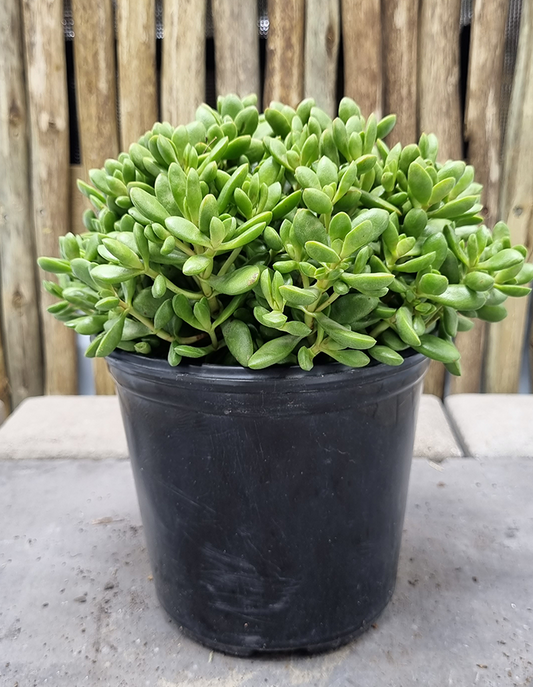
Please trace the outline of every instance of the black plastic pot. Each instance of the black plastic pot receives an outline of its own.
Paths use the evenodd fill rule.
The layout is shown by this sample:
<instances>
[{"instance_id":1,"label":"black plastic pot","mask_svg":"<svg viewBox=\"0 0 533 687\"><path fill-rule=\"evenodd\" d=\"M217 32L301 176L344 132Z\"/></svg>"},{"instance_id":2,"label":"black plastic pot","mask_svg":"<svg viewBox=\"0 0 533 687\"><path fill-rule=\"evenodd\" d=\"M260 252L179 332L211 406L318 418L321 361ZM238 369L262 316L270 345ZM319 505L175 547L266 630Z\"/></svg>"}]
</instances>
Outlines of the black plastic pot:
<instances>
[{"instance_id":1,"label":"black plastic pot","mask_svg":"<svg viewBox=\"0 0 533 687\"><path fill-rule=\"evenodd\" d=\"M334 363L306 373L298 368L273 368L262 371L213 366L170 366L163 361L117 352L108 359L118 389L157 594L164 608L192 638L212 648L238 655L298 650L312 652L339 647L367 628L387 605L395 585L419 397L427 361L422 355L412 355L397 369L380 365L354 370Z\"/></svg>"}]
</instances>

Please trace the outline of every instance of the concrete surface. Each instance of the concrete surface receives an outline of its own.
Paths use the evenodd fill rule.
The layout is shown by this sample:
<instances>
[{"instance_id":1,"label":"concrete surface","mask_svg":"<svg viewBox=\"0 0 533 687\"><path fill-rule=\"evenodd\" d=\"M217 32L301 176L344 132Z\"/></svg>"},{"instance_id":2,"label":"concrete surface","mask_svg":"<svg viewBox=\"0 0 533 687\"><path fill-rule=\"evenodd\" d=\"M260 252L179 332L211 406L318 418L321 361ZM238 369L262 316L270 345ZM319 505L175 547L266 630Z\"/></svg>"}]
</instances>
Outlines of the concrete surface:
<instances>
[{"instance_id":1,"label":"concrete surface","mask_svg":"<svg viewBox=\"0 0 533 687\"><path fill-rule=\"evenodd\" d=\"M519 394L462 394L448 396L445 405L453 425L468 455L476 457L497 458L512 456L518 458L533 458L533 395Z\"/></svg>"},{"instance_id":2,"label":"concrete surface","mask_svg":"<svg viewBox=\"0 0 533 687\"><path fill-rule=\"evenodd\" d=\"M77 687L99 685L116 687L412 687L526 686L533 682L533 461L515 459L483 462L470 459L446 461L440 464L414 460L397 589L392 601L373 629L352 644L336 652L311 658L296 657L266 661L231 658L208 651L184 637L157 606L128 462L85 460L0 461L0 684L4 687Z\"/></svg>"},{"instance_id":3,"label":"concrete surface","mask_svg":"<svg viewBox=\"0 0 533 687\"><path fill-rule=\"evenodd\" d=\"M0 459L43 459L66 458L93 459L127 459L128 453L117 396L42 396L25 399L0 428Z\"/></svg>"},{"instance_id":4,"label":"concrete surface","mask_svg":"<svg viewBox=\"0 0 533 687\"><path fill-rule=\"evenodd\" d=\"M1 400L0 403L0 425L5 421L6 417L6 410L5 405Z\"/></svg>"},{"instance_id":5,"label":"concrete surface","mask_svg":"<svg viewBox=\"0 0 533 687\"><path fill-rule=\"evenodd\" d=\"M48 396L31 398L24 401L0 428L0 459L45 459L64 458L97 459L105 458L124 459L128 457L128 453L117 396ZM416 434L414 455L439 460L447 456L460 456L461 452L448 423L441 401L436 396L423 396L420 404L419 421Z\"/></svg>"},{"instance_id":6,"label":"concrete surface","mask_svg":"<svg viewBox=\"0 0 533 687\"><path fill-rule=\"evenodd\" d=\"M447 418L445 410L441 400L435 395L423 395L420 403L418 420L415 437L414 456L427 458L436 461L452 457L461 457L463 453Z\"/></svg>"}]
</instances>

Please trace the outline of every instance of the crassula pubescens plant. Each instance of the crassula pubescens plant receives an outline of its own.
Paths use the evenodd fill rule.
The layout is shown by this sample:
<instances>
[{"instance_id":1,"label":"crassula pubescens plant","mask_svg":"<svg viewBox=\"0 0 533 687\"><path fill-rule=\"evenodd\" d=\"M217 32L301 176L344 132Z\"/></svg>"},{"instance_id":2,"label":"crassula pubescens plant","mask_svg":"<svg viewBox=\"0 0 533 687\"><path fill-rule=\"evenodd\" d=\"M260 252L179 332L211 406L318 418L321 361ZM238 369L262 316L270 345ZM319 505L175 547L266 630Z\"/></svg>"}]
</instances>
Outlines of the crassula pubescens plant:
<instances>
[{"instance_id":1,"label":"crassula pubescens plant","mask_svg":"<svg viewBox=\"0 0 533 687\"><path fill-rule=\"evenodd\" d=\"M335 361L358 368L374 360L390 365L401 365L403 352L412 349L445 364L450 372L460 375L459 354L452 340L458 332L471 329L475 317L492 322L504 319L506 297L528 295L533 272L523 245L512 247L508 226L499 221L491 232L483 223L480 185L474 181L474 169L461 161L438 162L436 136L423 134L417 144L387 146L384 140L395 124L395 116L363 118L354 100L343 98L334 121L308 98L295 109L275 101L259 115L255 95L240 99L233 95L219 98L216 110L201 104L192 123L176 127L159 122L125 153L89 173L92 185L77 183L95 209L84 212L85 233L60 238L61 259L39 258L40 267L58 275L58 282L43 282L46 290L60 299L48 311L78 333L93 335L86 356L107 356L116 348L140 354L166 355L172 367L191 357L205 363L263 368L276 364L298 364L307 371L317 362Z\"/></svg>"}]
</instances>

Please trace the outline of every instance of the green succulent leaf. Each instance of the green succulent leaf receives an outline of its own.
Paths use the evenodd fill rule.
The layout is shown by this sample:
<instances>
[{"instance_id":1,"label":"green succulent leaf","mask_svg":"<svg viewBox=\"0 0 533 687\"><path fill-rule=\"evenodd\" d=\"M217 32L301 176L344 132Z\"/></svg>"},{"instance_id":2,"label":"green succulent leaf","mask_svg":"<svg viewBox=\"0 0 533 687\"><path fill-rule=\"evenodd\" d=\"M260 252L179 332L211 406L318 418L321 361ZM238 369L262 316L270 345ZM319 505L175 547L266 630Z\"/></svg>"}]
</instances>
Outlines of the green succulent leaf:
<instances>
[{"instance_id":1,"label":"green succulent leaf","mask_svg":"<svg viewBox=\"0 0 533 687\"><path fill-rule=\"evenodd\" d=\"M346 366L356 368L365 367L370 361L369 357L360 350L337 350L327 349L326 351L328 355L336 361Z\"/></svg>"},{"instance_id":2,"label":"green succulent leaf","mask_svg":"<svg viewBox=\"0 0 533 687\"><path fill-rule=\"evenodd\" d=\"M371 273L353 274L345 272L341 275L341 279L347 283L351 287L363 292L376 291L391 285L395 278L393 274L389 273Z\"/></svg>"},{"instance_id":3,"label":"green succulent leaf","mask_svg":"<svg viewBox=\"0 0 533 687\"><path fill-rule=\"evenodd\" d=\"M315 317L318 323L333 340L345 347L361 350L370 348L376 344L376 340L372 337L367 335L352 331L346 327L328 317L322 313L317 313Z\"/></svg>"},{"instance_id":4,"label":"green succulent leaf","mask_svg":"<svg viewBox=\"0 0 533 687\"><path fill-rule=\"evenodd\" d=\"M313 288L302 288L291 285L284 285L279 287L279 291L281 295L286 301L290 305L294 307L304 306L306 307L314 303L318 300L320 294L318 290Z\"/></svg>"},{"instance_id":5,"label":"green succulent leaf","mask_svg":"<svg viewBox=\"0 0 533 687\"><path fill-rule=\"evenodd\" d=\"M444 275L431 273L427 273L422 276L419 283L419 289L421 293L431 295L441 295L447 288L449 283L447 278Z\"/></svg>"},{"instance_id":6,"label":"green succulent leaf","mask_svg":"<svg viewBox=\"0 0 533 687\"><path fill-rule=\"evenodd\" d=\"M443 218L450 219L459 217L469 211L478 201L478 196L468 196L450 201L437 210L431 213L431 218Z\"/></svg>"},{"instance_id":7,"label":"green succulent leaf","mask_svg":"<svg viewBox=\"0 0 533 687\"><path fill-rule=\"evenodd\" d=\"M169 214L165 208L154 196L139 188L132 188L130 191L130 197L136 209L152 222L164 223Z\"/></svg>"},{"instance_id":8,"label":"green succulent leaf","mask_svg":"<svg viewBox=\"0 0 533 687\"><path fill-rule=\"evenodd\" d=\"M433 295L431 298L434 302L454 308L461 311L466 310L477 310L485 304L485 297L479 293L470 289L466 285L460 284L449 284L446 290L442 293L438 295Z\"/></svg>"},{"instance_id":9,"label":"green succulent leaf","mask_svg":"<svg viewBox=\"0 0 533 687\"><path fill-rule=\"evenodd\" d=\"M247 367L254 350L252 337L248 326L240 320L235 319L230 321L226 321L222 327L224 339L231 353L242 366Z\"/></svg>"},{"instance_id":10,"label":"green succulent leaf","mask_svg":"<svg viewBox=\"0 0 533 687\"><path fill-rule=\"evenodd\" d=\"M104 334L96 350L95 355L97 357L104 357L110 355L115 349L121 341L124 327L125 317L125 313L114 320L112 324Z\"/></svg>"},{"instance_id":11,"label":"green succulent leaf","mask_svg":"<svg viewBox=\"0 0 533 687\"><path fill-rule=\"evenodd\" d=\"M414 199L424 206L428 204L433 192L433 182L429 174L424 167L414 160L409 167L408 176L408 186L410 194L412 195Z\"/></svg>"},{"instance_id":12,"label":"green succulent leaf","mask_svg":"<svg viewBox=\"0 0 533 687\"><path fill-rule=\"evenodd\" d=\"M300 340L297 336L285 335L267 342L260 347L248 360L248 365L251 369L258 370L280 363L291 353Z\"/></svg>"},{"instance_id":13,"label":"green succulent leaf","mask_svg":"<svg viewBox=\"0 0 533 687\"><path fill-rule=\"evenodd\" d=\"M305 248L308 254L312 259L325 263L336 263L340 262L341 258L333 249L328 246L316 241L307 241L305 244Z\"/></svg>"},{"instance_id":14,"label":"green succulent leaf","mask_svg":"<svg viewBox=\"0 0 533 687\"><path fill-rule=\"evenodd\" d=\"M71 273L71 265L68 260L64 260L53 258L43 257L39 257L38 262L39 266L45 271L56 274L67 274Z\"/></svg>"},{"instance_id":15,"label":"green succulent leaf","mask_svg":"<svg viewBox=\"0 0 533 687\"><path fill-rule=\"evenodd\" d=\"M257 283L259 279L261 271L259 267L254 265L250 265L238 269L224 276L211 276L208 281L210 285L216 292L233 296L250 291Z\"/></svg>"},{"instance_id":16,"label":"green succulent leaf","mask_svg":"<svg viewBox=\"0 0 533 687\"><path fill-rule=\"evenodd\" d=\"M296 213L293 222L293 230L295 238L302 247L309 241L315 241L327 245L328 242L327 233L324 226L316 216L311 211L300 209Z\"/></svg>"},{"instance_id":17,"label":"green succulent leaf","mask_svg":"<svg viewBox=\"0 0 533 687\"><path fill-rule=\"evenodd\" d=\"M104 264L100 265L97 265L90 270L91 276L98 282L106 284L116 284L127 280L142 274L143 270L124 267L117 265Z\"/></svg>"},{"instance_id":18,"label":"green succulent leaf","mask_svg":"<svg viewBox=\"0 0 533 687\"><path fill-rule=\"evenodd\" d=\"M303 200L306 206L312 211L318 214L329 214L332 212L333 206L331 201L328 195L322 191L315 188L306 188L303 192Z\"/></svg>"},{"instance_id":19,"label":"green succulent leaf","mask_svg":"<svg viewBox=\"0 0 533 687\"><path fill-rule=\"evenodd\" d=\"M202 273L206 270L212 266L213 260L212 258L204 255L193 255L187 259L183 266L183 273L188 276L197 275Z\"/></svg>"},{"instance_id":20,"label":"green succulent leaf","mask_svg":"<svg viewBox=\"0 0 533 687\"><path fill-rule=\"evenodd\" d=\"M432 335L427 334L420 337L420 344L417 346L413 346L417 351L434 360L444 363L452 363L457 362L460 358L460 354L454 344L448 341L444 340Z\"/></svg>"},{"instance_id":21,"label":"green succulent leaf","mask_svg":"<svg viewBox=\"0 0 533 687\"><path fill-rule=\"evenodd\" d=\"M167 229L174 237L192 244L204 247L209 247L211 244L209 237L205 236L196 225L183 217L168 217L165 222L165 225Z\"/></svg>"},{"instance_id":22,"label":"green succulent leaf","mask_svg":"<svg viewBox=\"0 0 533 687\"><path fill-rule=\"evenodd\" d=\"M402 364L404 359L398 352L387 346L381 345L376 345L367 351L370 356L379 362L391 366L398 366Z\"/></svg>"},{"instance_id":23,"label":"green succulent leaf","mask_svg":"<svg viewBox=\"0 0 533 687\"><path fill-rule=\"evenodd\" d=\"M511 248L507 248L490 257L489 259L478 264L478 268L486 271L493 272L509 268L515 265L523 263L524 259L523 255L518 251Z\"/></svg>"},{"instance_id":24,"label":"green succulent leaf","mask_svg":"<svg viewBox=\"0 0 533 687\"><path fill-rule=\"evenodd\" d=\"M102 243L107 249L119 262L119 263L125 267L137 270L143 270L143 265L136 253L132 250L123 242L109 238L103 238Z\"/></svg>"}]
</instances>

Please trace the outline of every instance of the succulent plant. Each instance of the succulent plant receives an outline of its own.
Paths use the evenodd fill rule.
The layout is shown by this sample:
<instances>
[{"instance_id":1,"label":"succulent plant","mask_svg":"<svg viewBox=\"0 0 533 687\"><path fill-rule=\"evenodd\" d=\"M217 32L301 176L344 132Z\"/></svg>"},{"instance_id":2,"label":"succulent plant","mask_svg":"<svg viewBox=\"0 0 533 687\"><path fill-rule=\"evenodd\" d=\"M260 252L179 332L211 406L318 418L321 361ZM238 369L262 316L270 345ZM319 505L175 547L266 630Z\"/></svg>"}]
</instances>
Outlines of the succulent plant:
<instances>
[{"instance_id":1,"label":"succulent plant","mask_svg":"<svg viewBox=\"0 0 533 687\"><path fill-rule=\"evenodd\" d=\"M413 349L445 364L450 372L460 375L459 354L453 342L456 333L473 327L472 317L492 322L504 319L506 297L528 295L533 266L525 262L526 247L512 246L508 226L499 221L491 232L483 223L480 185L474 181L474 168L459 160L438 164L436 136L423 134L417 144L387 146L384 140L395 124L395 116L363 118L355 101L343 97L334 120L307 98L295 109L275 101L260 115L253 95L243 99L230 95L218 99L217 111L204 103L197 109L195 122L175 128L166 122L158 123L125 153L89 173L92 185L77 182L95 209L84 212L85 233L60 238L61 259L39 258L42 269L58 274L58 282L44 281L45 289L60 299L48 311L78 333L93 335L86 356L107 356L116 348L141 354L166 355L170 365L178 365L183 358L260 369L276 364L296 364L309 371L315 362L331 360L357 368L374 361L400 366L403 352Z\"/></svg>"}]
</instances>

